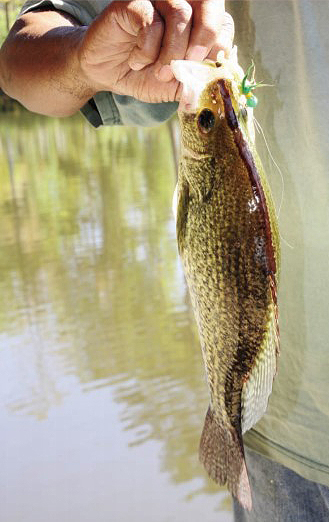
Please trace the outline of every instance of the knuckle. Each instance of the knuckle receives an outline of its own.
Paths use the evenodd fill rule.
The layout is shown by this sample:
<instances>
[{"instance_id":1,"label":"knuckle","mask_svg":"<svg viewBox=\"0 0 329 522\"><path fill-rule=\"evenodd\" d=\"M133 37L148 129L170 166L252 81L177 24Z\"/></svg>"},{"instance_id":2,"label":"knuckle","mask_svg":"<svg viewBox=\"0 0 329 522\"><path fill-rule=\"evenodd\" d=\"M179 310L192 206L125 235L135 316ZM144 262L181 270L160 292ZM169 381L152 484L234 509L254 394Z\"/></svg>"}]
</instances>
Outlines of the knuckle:
<instances>
[{"instance_id":1,"label":"knuckle","mask_svg":"<svg viewBox=\"0 0 329 522\"><path fill-rule=\"evenodd\" d=\"M234 21L232 17L229 13L225 12L223 20L222 27L223 28L227 31L232 33L233 35L235 27L234 25Z\"/></svg>"},{"instance_id":2,"label":"knuckle","mask_svg":"<svg viewBox=\"0 0 329 522\"><path fill-rule=\"evenodd\" d=\"M188 24L191 19L192 15L192 8L190 4L184 3L186 4L182 4L174 6L173 5L171 15L175 22L177 23L181 23Z\"/></svg>"},{"instance_id":3,"label":"knuckle","mask_svg":"<svg viewBox=\"0 0 329 522\"><path fill-rule=\"evenodd\" d=\"M206 42L211 42L215 41L218 36L220 28L219 27L215 27L208 25L209 26L204 26L202 30L203 36Z\"/></svg>"},{"instance_id":4,"label":"knuckle","mask_svg":"<svg viewBox=\"0 0 329 522\"><path fill-rule=\"evenodd\" d=\"M134 20L135 18L141 26L146 25L151 25L154 19L154 9L151 3L143 0L134 0L131 2L118 2L119 6L123 13L124 18L131 16Z\"/></svg>"},{"instance_id":5,"label":"knuckle","mask_svg":"<svg viewBox=\"0 0 329 522\"><path fill-rule=\"evenodd\" d=\"M192 16L193 12L192 6L189 4L185 4L183 8L182 6L179 11L181 17L183 21L189 22Z\"/></svg>"}]
</instances>

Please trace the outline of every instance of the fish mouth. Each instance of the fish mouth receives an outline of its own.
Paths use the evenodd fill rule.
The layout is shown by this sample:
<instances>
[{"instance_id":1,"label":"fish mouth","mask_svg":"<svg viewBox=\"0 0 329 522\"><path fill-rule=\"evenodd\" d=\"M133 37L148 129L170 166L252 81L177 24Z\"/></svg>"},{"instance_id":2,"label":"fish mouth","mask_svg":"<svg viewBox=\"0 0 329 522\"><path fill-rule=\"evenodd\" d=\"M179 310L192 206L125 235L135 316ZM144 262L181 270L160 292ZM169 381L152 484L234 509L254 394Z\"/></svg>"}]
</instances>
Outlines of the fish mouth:
<instances>
[{"instance_id":1,"label":"fish mouth","mask_svg":"<svg viewBox=\"0 0 329 522\"><path fill-rule=\"evenodd\" d=\"M201 96L207 86L214 81L222 79L233 80L234 58L234 52L229 59L222 59L220 64L207 60L203 62L188 60L172 60L170 65L174 76L182 85L182 89L178 111L188 113L197 112Z\"/></svg>"},{"instance_id":2,"label":"fish mouth","mask_svg":"<svg viewBox=\"0 0 329 522\"><path fill-rule=\"evenodd\" d=\"M178 110L179 112L190 113L197 112L199 104L200 97L204 90L206 85L211 81L218 78L218 70L210 66L209 63L199 62L187 60L172 60L170 65L173 73L177 81L181 82L182 88Z\"/></svg>"}]
</instances>

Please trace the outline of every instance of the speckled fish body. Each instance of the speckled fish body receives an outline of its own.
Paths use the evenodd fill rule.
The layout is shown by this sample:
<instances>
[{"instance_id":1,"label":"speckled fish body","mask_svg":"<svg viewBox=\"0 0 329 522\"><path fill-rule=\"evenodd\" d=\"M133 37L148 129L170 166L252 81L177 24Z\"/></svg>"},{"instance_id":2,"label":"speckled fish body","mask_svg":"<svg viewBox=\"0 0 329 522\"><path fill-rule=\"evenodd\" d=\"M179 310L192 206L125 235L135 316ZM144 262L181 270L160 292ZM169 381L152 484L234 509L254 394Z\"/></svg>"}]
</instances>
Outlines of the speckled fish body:
<instances>
[{"instance_id":1,"label":"speckled fish body","mask_svg":"<svg viewBox=\"0 0 329 522\"><path fill-rule=\"evenodd\" d=\"M268 183L254 145L252 108L247 107L247 100L241 91L243 72L237 63L236 54L214 65L177 61L171 65L177 79L183 82L184 89L179 111L181 134L181 156L176 196L177 241L197 323L210 393L210 402L200 443L200 458L210 476L220 484L225 484L244 507L251 509L251 494L244 456L242 433L253 426L265 412L276 370L279 345L277 286L279 255L279 237L276 215Z\"/></svg>"}]
</instances>

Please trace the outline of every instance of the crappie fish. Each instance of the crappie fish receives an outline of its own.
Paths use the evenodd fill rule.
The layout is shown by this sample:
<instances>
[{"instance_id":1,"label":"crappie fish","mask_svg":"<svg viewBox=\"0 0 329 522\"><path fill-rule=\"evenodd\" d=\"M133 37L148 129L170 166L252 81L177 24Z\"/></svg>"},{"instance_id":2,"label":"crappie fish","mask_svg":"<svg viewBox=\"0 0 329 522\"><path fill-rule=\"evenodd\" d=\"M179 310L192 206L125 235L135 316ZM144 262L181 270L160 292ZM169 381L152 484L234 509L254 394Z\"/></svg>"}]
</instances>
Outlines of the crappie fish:
<instances>
[{"instance_id":1,"label":"crappie fish","mask_svg":"<svg viewBox=\"0 0 329 522\"><path fill-rule=\"evenodd\" d=\"M173 61L171 65L175 78L183 83L183 91L178 113L181 131L181 156L175 197L177 241L197 323L210 393L210 402L200 442L200 459L211 478L220 484L224 484L246 509L252 509L251 493L245 461L242 434L256 423L265 412L277 367L279 339L277 292L280 253L277 218L268 183L254 144L253 108L252 89L237 60L236 47L229 58L220 57L217 62Z\"/></svg>"}]
</instances>

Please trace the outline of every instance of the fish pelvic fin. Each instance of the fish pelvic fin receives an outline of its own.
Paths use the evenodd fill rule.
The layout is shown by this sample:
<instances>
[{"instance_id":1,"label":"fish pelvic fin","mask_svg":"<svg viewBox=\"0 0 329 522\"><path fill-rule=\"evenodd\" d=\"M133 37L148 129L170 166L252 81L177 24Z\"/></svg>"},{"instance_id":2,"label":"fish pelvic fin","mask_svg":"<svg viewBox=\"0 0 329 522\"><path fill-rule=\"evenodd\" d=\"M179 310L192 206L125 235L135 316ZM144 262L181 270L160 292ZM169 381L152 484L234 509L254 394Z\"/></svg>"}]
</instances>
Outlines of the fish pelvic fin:
<instances>
[{"instance_id":1,"label":"fish pelvic fin","mask_svg":"<svg viewBox=\"0 0 329 522\"><path fill-rule=\"evenodd\" d=\"M216 482L221 485L227 484L229 490L241 504L246 509L251 510L252 504L251 491L245 462L242 436L232 427L228 428L220 423L209 406L206 416L203 431L201 437L199 451L199 457L209 476Z\"/></svg>"},{"instance_id":2,"label":"fish pelvic fin","mask_svg":"<svg viewBox=\"0 0 329 522\"><path fill-rule=\"evenodd\" d=\"M278 319L278 311L276 301L276 288L274 282L271 280L270 290L271 298L266 334L260 350L255 359L253 366L247 379L243 386L241 396L241 423L242 433L244 433L255 425L261 418L264 414L267 408L269 397L272 391L272 386L277 370L277 362L280 350L280 341Z\"/></svg>"}]
</instances>

